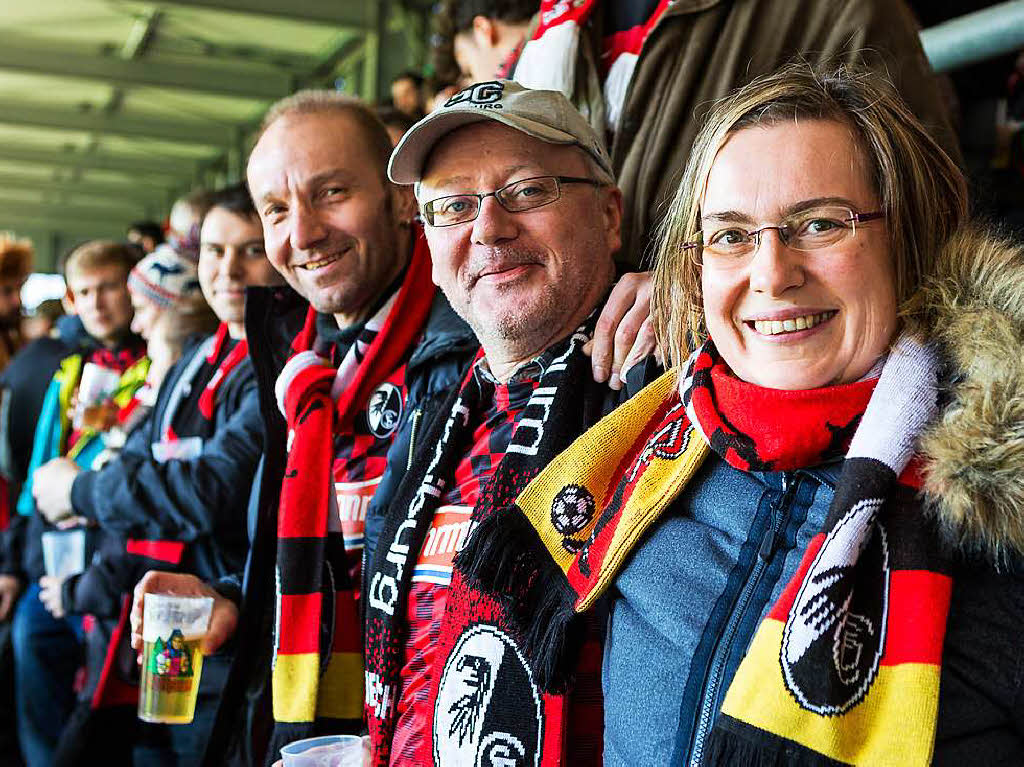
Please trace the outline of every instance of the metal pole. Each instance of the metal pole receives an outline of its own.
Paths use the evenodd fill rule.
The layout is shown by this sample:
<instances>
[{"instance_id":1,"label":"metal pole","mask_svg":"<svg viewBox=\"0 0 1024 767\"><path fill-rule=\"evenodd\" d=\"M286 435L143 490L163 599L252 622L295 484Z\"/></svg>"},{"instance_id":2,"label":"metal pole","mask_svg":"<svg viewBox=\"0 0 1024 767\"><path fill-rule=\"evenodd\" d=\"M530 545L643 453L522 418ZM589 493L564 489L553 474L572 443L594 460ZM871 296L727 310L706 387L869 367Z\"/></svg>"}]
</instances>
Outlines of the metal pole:
<instances>
[{"instance_id":1,"label":"metal pole","mask_svg":"<svg viewBox=\"0 0 1024 767\"><path fill-rule=\"evenodd\" d=\"M362 78L361 88L363 99L371 104L375 104L381 96L381 84L380 80L381 72L380 50L387 17L386 0L376 0L370 4L371 31L366 32L364 39Z\"/></svg>"},{"instance_id":2,"label":"metal pole","mask_svg":"<svg viewBox=\"0 0 1024 767\"><path fill-rule=\"evenodd\" d=\"M1012 0L944 22L921 32L920 37L922 45L932 67L937 72L946 72L1024 48L1024 0Z\"/></svg>"}]
</instances>

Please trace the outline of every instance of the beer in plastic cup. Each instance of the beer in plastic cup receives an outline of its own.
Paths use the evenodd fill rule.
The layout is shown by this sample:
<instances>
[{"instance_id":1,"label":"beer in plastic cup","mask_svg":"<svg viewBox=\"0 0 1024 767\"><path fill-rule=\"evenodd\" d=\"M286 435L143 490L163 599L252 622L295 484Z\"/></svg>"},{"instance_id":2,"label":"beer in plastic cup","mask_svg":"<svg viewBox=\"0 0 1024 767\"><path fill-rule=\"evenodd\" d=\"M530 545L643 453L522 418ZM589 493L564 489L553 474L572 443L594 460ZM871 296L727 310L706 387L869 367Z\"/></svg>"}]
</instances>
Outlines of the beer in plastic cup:
<instances>
[{"instance_id":1,"label":"beer in plastic cup","mask_svg":"<svg viewBox=\"0 0 1024 767\"><path fill-rule=\"evenodd\" d=\"M162 594L146 593L143 602L143 663L137 717L148 722L186 724L193 720L203 658L199 645L207 630L214 600L210 597L185 597Z\"/></svg>"},{"instance_id":2,"label":"beer in plastic cup","mask_svg":"<svg viewBox=\"0 0 1024 767\"><path fill-rule=\"evenodd\" d=\"M332 735L305 739L291 743L281 749L281 754L285 767L362 767L364 751L362 737L353 735Z\"/></svg>"},{"instance_id":3,"label":"beer in plastic cup","mask_svg":"<svg viewBox=\"0 0 1024 767\"><path fill-rule=\"evenodd\" d=\"M94 431L104 431L107 419L107 410L106 401L111 398L120 386L120 374L115 370L93 363L86 363L83 367L77 394L77 402L72 420L73 428L80 429L87 427Z\"/></svg>"},{"instance_id":4,"label":"beer in plastic cup","mask_svg":"<svg viewBox=\"0 0 1024 767\"><path fill-rule=\"evenodd\" d=\"M44 560L44 567L47 575L52 577L65 578L83 572L85 568L86 546L86 532L82 527L64 531L55 530L43 532L41 536Z\"/></svg>"}]
</instances>

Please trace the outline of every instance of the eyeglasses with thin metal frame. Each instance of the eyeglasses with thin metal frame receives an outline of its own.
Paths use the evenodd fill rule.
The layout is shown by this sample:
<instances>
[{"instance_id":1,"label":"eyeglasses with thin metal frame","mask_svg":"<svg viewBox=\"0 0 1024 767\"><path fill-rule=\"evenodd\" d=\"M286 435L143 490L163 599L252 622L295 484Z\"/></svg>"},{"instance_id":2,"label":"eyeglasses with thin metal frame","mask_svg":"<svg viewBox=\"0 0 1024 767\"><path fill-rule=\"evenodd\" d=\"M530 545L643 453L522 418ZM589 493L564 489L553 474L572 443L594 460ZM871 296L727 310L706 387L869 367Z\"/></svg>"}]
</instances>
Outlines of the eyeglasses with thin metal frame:
<instances>
[{"instance_id":1,"label":"eyeglasses with thin metal frame","mask_svg":"<svg viewBox=\"0 0 1024 767\"><path fill-rule=\"evenodd\" d=\"M746 230L732 225L708 232L700 232L701 240L683 244L682 248L699 264L710 260L717 265L736 265L744 263L758 250L764 231L775 230L783 244L790 249L805 252L819 250L839 243L856 235L857 225L887 217L883 211L859 213L847 208L837 207L823 207L800 212L777 225L765 226L755 230Z\"/></svg>"},{"instance_id":2,"label":"eyeglasses with thin metal frame","mask_svg":"<svg viewBox=\"0 0 1024 767\"><path fill-rule=\"evenodd\" d=\"M470 193L446 196L427 201L422 208L422 216L431 227L442 227L471 222L477 218L484 199L493 196L506 211L513 213L525 212L553 203L560 198L562 184L586 184L594 186L603 186L602 182L587 178L560 176L542 176L518 180L489 193L478 194Z\"/></svg>"}]
</instances>

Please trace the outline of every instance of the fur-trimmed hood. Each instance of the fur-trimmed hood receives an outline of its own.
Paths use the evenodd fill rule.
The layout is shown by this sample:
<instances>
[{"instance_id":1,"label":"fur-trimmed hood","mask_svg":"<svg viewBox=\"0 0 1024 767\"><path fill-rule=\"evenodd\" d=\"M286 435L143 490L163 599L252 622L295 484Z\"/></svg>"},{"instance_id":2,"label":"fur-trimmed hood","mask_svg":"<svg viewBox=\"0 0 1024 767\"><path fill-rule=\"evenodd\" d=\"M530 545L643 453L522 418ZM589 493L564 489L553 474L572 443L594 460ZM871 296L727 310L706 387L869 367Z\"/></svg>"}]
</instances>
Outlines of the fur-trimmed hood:
<instances>
[{"instance_id":1,"label":"fur-trimmed hood","mask_svg":"<svg viewBox=\"0 0 1024 767\"><path fill-rule=\"evenodd\" d=\"M941 379L942 398L939 418L922 437L920 447L926 461L924 490L931 510L937 515L943 530L962 550L982 553L998 564L1024 551L1024 246L976 225L965 227L946 247L933 276L925 282L911 319L911 328L936 344L946 367Z\"/></svg>"}]
</instances>

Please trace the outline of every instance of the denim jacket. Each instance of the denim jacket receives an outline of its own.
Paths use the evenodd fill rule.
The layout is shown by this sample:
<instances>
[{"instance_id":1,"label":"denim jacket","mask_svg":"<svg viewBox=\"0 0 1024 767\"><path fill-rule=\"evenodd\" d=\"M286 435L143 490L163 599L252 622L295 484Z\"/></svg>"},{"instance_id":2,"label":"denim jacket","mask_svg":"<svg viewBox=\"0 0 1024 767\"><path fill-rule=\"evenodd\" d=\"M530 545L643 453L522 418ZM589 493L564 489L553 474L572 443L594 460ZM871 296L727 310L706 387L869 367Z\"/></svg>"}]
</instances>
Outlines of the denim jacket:
<instances>
[{"instance_id":1,"label":"denim jacket","mask_svg":"<svg viewBox=\"0 0 1024 767\"><path fill-rule=\"evenodd\" d=\"M700 764L702 748L735 673L760 622L792 577L810 540L823 526L842 462L788 472L752 473L735 469L713 455L635 552L613 589L604 660L605 726L605 764L609 767ZM1019 641L1019 627L1024 624L1024 572L1017 563L1000 572L978 557L960 556L954 562L954 586L944 649L934 763L939 764L1018 764L1024 762L1024 648Z\"/></svg>"},{"instance_id":2,"label":"denim jacket","mask_svg":"<svg viewBox=\"0 0 1024 767\"><path fill-rule=\"evenodd\" d=\"M606 765L662 765L683 763L692 752L699 764L699 752L733 676L760 621L795 572L804 548L823 525L832 499L837 463L817 469L767 473L740 472L712 455L621 573L613 595L604 662Z\"/></svg>"}]
</instances>

